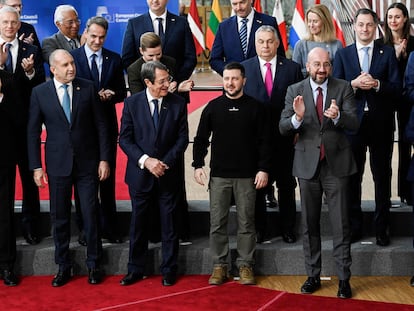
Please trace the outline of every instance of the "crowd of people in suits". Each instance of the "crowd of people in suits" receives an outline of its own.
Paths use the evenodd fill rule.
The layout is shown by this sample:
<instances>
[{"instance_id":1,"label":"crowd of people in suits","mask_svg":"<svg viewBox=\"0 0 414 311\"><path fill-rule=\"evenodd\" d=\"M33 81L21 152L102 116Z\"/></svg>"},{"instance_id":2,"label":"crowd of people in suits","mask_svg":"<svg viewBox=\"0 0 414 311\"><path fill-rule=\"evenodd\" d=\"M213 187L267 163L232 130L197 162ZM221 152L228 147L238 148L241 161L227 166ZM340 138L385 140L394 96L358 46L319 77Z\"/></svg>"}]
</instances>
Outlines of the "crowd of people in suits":
<instances>
[{"instance_id":1,"label":"crowd of people in suits","mask_svg":"<svg viewBox=\"0 0 414 311\"><path fill-rule=\"evenodd\" d=\"M208 103L202 113L193 148L194 180L202 186L208 182L210 199L210 250L213 261L213 271L208 284L220 285L229 278L227 225L229 209L233 200L237 207L238 227L236 264L242 285L256 284L254 270L256 244L270 239L265 210L276 185L282 236L284 243L296 243L296 207L295 188L299 183L306 273L308 277L300 289L302 293L311 294L321 287L321 241L319 221L323 200L327 203L333 230L333 252L339 280L337 297L351 298L351 243L359 241L365 234L361 206L361 187L367 152L375 186L375 222L376 244L382 247L390 245L391 167L396 111L399 134L399 152L398 193L403 203L412 204L414 171L411 161L411 145L414 140L414 115L410 115L414 92L414 42L410 34L408 11L402 2L391 4L387 11L383 38L375 39L379 22L376 13L366 8L358 10L354 19L355 43L345 47L337 40L329 9L322 4L312 6L305 14L308 36L294 46L292 60L286 58L276 19L253 9L251 0L230 0L234 15L219 24L210 57L210 66L223 78L223 94ZM190 231L184 177L184 153L189 142L186 104L194 84L190 77L197 63L193 38L187 20L166 10L167 0L147 0L149 12L128 20L120 55L103 47L110 26L105 18L97 16L88 19L81 33L79 14L72 5L60 5L55 9L54 22L59 31L40 42L32 25L20 21L22 0L1 0L0 8L0 132L11 151L0 155L0 237L0 277L8 287L17 285L19 280L14 271L16 256L16 239L13 219L16 171L18 165L23 191L22 214L22 233L28 244L40 243L37 225L40 211L38 187L49 187L50 211L58 272L51 281L54 287L64 286L72 278L72 264L69 251L72 196L73 191L80 245L85 245L89 284L102 283L102 238L114 243L123 243L123 238L118 231L115 192L115 176L118 139L120 148L127 156L126 181L132 204L127 273L119 282L125 287L144 279L148 241L162 241L161 273L163 286L175 285L177 279L179 239L188 240ZM210 177L204 173L204 159L211 144ZM115 105L124 102L119 134ZM41 157L41 132L46 130L45 159ZM51 79L46 79L43 62L49 65Z\"/></svg>"}]
</instances>

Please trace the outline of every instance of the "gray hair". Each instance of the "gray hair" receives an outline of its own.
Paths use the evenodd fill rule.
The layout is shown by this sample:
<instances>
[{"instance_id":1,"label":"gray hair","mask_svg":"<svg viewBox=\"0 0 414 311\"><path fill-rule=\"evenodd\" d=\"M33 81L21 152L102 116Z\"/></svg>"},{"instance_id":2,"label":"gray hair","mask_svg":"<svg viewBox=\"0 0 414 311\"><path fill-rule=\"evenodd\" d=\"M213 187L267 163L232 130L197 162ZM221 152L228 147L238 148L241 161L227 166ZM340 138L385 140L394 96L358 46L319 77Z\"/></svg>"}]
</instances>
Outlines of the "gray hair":
<instances>
[{"instance_id":1,"label":"gray hair","mask_svg":"<svg viewBox=\"0 0 414 311\"><path fill-rule=\"evenodd\" d=\"M20 19L20 15L18 11L13 7L9 6L3 6L0 10L0 15L4 13L12 13L16 14L18 20Z\"/></svg>"},{"instance_id":2,"label":"gray hair","mask_svg":"<svg viewBox=\"0 0 414 311\"><path fill-rule=\"evenodd\" d=\"M280 39L275 28L273 26L269 25L262 25L257 29L255 33L255 38L259 32L269 32L273 33L278 42Z\"/></svg>"},{"instance_id":3,"label":"gray hair","mask_svg":"<svg viewBox=\"0 0 414 311\"><path fill-rule=\"evenodd\" d=\"M89 18L86 24L86 27L87 31L92 24L96 24L96 25L100 26L105 29L106 33L108 30L109 24L107 20L103 17L99 16L95 16L90 18Z\"/></svg>"},{"instance_id":4,"label":"gray hair","mask_svg":"<svg viewBox=\"0 0 414 311\"><path fill-rule=\"evenodd\" d=\"M57 58L57 54L66 54L72 57L73 58L72 56L67 50L63 49L56 49L50 54L49 58L49 62L50 66L54 66Z\"/></svg>"},{"instance_id":5,"label":"gray hair","mask_svg":"<svg viewBox=\"0 0 414 311\"><path fill-rule=\"evenodd\" d=\"M74 11L77 17L78 16L79 16L75 8L71 5L60 5L56 7L54 15L54 22L56 25L56 22L62 22L63 20L63 13L69 11Z\"/></svg>"},{"instance_id":6,"label":"gray hair","mask_svg":"<svg viewBox=\"0 0 414 311\"><path fill-rule=\"evenodd\" d=\"M155 73L156 69L162 70L168 72L168 68L165 65L158 61L150 61L143 64L141 70L141 76L142 80L148 79L152 83L156 82L155 81Z\"/></svg>"}]
</instances>

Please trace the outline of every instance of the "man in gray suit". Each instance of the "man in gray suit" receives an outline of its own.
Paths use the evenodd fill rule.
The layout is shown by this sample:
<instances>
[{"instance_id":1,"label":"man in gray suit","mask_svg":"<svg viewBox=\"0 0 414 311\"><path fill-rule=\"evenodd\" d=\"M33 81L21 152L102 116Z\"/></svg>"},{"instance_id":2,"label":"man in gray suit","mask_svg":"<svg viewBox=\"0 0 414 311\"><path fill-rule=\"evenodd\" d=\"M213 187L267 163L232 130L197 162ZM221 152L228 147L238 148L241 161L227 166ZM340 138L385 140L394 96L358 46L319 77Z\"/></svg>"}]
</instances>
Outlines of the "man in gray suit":
<instances>
[{"instance_id":1,"label":"man in gray suit","mask_svg":"<svg viewBox=\"0 0 414 311\"><path fill-rule=\"evenodd\" d=\"M80 47L81 43L81 36L79 35L80 23L76 9L71 5L59 5L56 9L54 15L54 22L59 31L49 37L45 38L42 42L42 50L43 58L46 63L49 63L49 57L52 52L57 49L63 49L69 51Z\"/></svg>"},{"instance_id":2,"label":"man in gray suit","mask_svg":"<svg viewBox=\"0 0 414 311\"><path fill-rule=\"evenodd\" d=\"M305 266L308 278L301 288L301 293L310 294L320 288L321 257L320 217L323 192L325 193L328 206L333 233L333 252L339 281L338 298L352 298L352 293L349 281L351 275L350 232L348 217L349 191L349 177L356 172L356 166L349 141L344 132L357 130L359 125L356 110L353 91L348 82L330 77L332 69L328 52L322 48L315 48L309 52L306 67L310 77L290 86L287 91L284 108L279 125L282 135L296 133L297 137L296 141L293 168L293 175L298 178L300 187L303 230L303 244L305 259Z\"/></svg>"}]
</instances>

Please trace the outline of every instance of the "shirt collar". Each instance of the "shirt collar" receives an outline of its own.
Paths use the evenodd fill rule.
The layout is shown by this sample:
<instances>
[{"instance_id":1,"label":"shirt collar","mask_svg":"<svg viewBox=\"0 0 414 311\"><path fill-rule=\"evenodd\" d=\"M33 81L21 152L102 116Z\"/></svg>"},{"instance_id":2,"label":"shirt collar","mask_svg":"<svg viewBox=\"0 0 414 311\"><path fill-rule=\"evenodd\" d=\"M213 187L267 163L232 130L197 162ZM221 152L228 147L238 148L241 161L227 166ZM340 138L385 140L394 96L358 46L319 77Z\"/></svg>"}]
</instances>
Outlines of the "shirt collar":
<instances>
[{"instance_id":1,"label":"shirt collar","mask_svg":"<svg viewBox=\"0 0 414 311\"><path fill-rule=\"evenodd\" d=\"M164 97L157 98L153 97L150 93L148 88L146 88L146 94L148 101L148 102L152 102L152 100L157 99L158 99L159 105L161 105L163 98Z\"/></svg>"},{"instance_id":2,"label":"shirt collar","mask_svg":"<svg viewBox=\"0 0 414 311\"><path fill-rule=\"evenodd\" d=\"M252 8L251 12L247 15L249 16L244 17L248 19L248 22L251 22L253 20L254 14L255 12L253 8ZM237 16L237 20L238 24L243 20L241 19L245 19L244 18Z\"/></svg>"},{"instance_id":3,"label":"shirt collar","mask_svg":"<svg viewBox=\"0 0 414 311\"><path fill-rule=\"evenodd\" d=\"M18 45L18 38L16 37L15 39L9 42L10 43L14 46L12 47L17 47ZM1 44L5 42L7 42L2 38L0 38L0 42Z\"/></svg>"},{"instance_id":4,"label":"shirt collar","mask_svg":"<svg viewBox=\"0 0 414 311\"><path fill-rule=\"evenodd\" d=\"M56 89L59 89L63 84L67 84L68 86L72 86L72 81L71 81L67 83L63 83L56 80L56 78L53 78L53 81Z\"/></svg>"},{"instance_id":5,"label":"shirt collar","mask_svg":"<svg viewBox=\"0 0 414 311\"><path fill-rule=\"evenodd\" d=\"M356 47L359 52L363 47L368 47L372 48L370 49L372 52L374 45L374 41L372 41L367 45L363 45L357 41L356 42Z\"/></svg>"},{"instance_id":6,"label":"shirt collar","mask_svg":"<svg viewBox=\"0 0 414 311\"><path fill-rule=\"evenodd\" d=\"M327 91L327 89L328 80L329 78L323 82L322 84L318 84L311 79L313 78L309 78L310 84L311 87L313 92L316 92L317 88L320 87L321 87L324 93L325 95Z\"/></svg>"},{"instance_id":7,"label":"shirt collar","mask_svg":"<svg viewBox=\"0 0 414 311\"><path fill-rule=\"evenodd\" d=\"M266 61L258 56L258 58L260 66L261 67L265 66L266 63L271 63L272 67L275 66L276 66L277 56L276 56L272 59L270 61Z\"/></svg>"},{"instance_id":8,"label":"shirt collar","mask_svg":"<svg viewBox=\"0 0 414 311\"><path fill-rule=\"evenodd\" d=\"M149 14L151 18L152 22L153 21L157 18L162 18L164 23L165 20L166 21L167 10L165 10L163 14L159 16L155 15L151 10L149 10Z\"/></svg>"},{"instance_id":9,"label":"shirt collar","mask_svg":"<svg viewBox=\"0 0 414 311\"><path fill-rule=\"evenodd\" d=\"M101 59L102 52L102 48L99 50L95 52L90 49L87 45L88 44L84 44L84 47L87 58L90 59L90 58L92 54L96 54L99 60L100 57Z\"/></svg>"}]
</instances>

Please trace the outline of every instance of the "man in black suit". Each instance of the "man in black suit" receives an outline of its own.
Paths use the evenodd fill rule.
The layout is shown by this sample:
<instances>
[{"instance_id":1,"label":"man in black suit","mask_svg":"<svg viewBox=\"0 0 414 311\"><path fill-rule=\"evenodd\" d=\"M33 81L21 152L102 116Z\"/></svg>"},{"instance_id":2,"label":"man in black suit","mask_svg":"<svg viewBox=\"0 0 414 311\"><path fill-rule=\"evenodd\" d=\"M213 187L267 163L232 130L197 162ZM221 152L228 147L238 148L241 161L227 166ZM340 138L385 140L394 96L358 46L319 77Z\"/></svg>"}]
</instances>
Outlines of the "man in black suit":
<instances>
[{"instance_id":1,"label":"man in black suit","mask_svg":"<svg viewBox=\"0 0 414 311\"><path fill-rule=\"evenodd\" d=\"M12 74L0 69L0 139L4 147L4 151L0 153L0 254L0 277L6 286L14 286L18 284L19 280L15 274L13 268L16 258L16 241L14 221L14 206L15 186L16 168L17 150L16 146L18 138L15 129L18 122L18 115L20 112L19 101L16 101ZM0 50L0 63L4 63L3 43Z\"/></svg>"},{"instance_id":2,"label":"man in black suit","mask_svg":"<svg viewBox=\"0 0 414 311\"><path fill-rule=\"evenodd\" d=\"M53 51L50 57L50 68L53 74L54 78L34 88L32 93L28 127L28 143L30 167L33 171L33 176L37 186L42 187L49 182L50 210L55 246L55 261L59 266L59 271L52 281L52 286L56 287L64 285L70 280L72 266L69 249L72 187L76 186L80 200L80 205L84 222L87 245L86 263L89 271L88 283L93 284L101 283L102 275L99 266L102 250L102 243L99 237L97 208L98 204L98 183L108 178L110 171L108 162L111 158L108 128L104 118L102 106L99 102L93 82L79 78L75 78L76 72L73 58L68 51L61 49ZM42 123L46 127L45 162L47 171L43 171L40 150L40 135L42 131Z\"/></svg>"},{"instance_id":3,"label":"man in black suit","mask_svg":"<svg viewBox=\"0 0 414 311\"><path fill-rule=\"evenodd\" d=\"M159 209L161 228L162 252L162 262L160 267L163 286L173 285L176 281L178 252L179 248L177 222L177 207L183 181L181 160L188 145L188 133L187 110L186 104L183 98L169 92L168 89L171 79L166 66L157 61L146 62L142 67L141 74L146 86L146 90L133 95L125 100L121 122L120 145L128 158L125 180L128 185L132 204L132 210L130 230L130 244L128 268L128 274L120 281L120 285L130 285L144 278L146 256L148 245L149 216L151 209Z\"/></svg>"},{"instance_id":4,"label":"man in black suit","mask_svg":"<svg viewBox=\"0 0 414 311\"><path fill-rule=\"evenodd\" d=\"M39 50L41 50L41 46L35 29L33 25L26 22L21 21L21 26L18 32L18 35L19 39L28 44L32 44L36 46ZM0 0L0 8L6 5L15 8L19 13L21 17L23 7L22 0Z\"/></svg>"},{"instance_id":5,"label":"man in black suit","mask_svg":"<svg viewBox=\"0 0 414 311\"><path fill-rule=\"evenodd\" d=\"M337 297L342 298L351 298L352 293L349 281L351 275L350 268L352 262L350 246L350 231L348 219L348 208L350 197L350 176L356 172L356 167L351 146L345 131L356 131L359 127L353 91L346 81L330 77L332 68L328 51L318 47L309 52L306 67L309 74L309 78L288 87L285 103L285 107L282 113L279 126L282 135L297 134L294 157L293 170L293 175L298 178L300 187L303 231L303 246L305 258L305 266L308 278L300 289L303 294L311 294L321 287L320 275L321 271L321 249L320 218L323 194L325 193L329 211L333 236L333 251L339 283Z\"/></svg>"},{"instance_id":6,"label":"man in black suit","mask_svg":"<svg viewBox=\"0 0 414 311\"><path fill-rule=\"evenodd\" d=\"M24 237L29 244L36 244L40 241L36 227L40 212L40 205L38 189L33 181L32 174L28 167L27 134L27 122L31 91L33 87L45 81L43 62L40 51L37 47L18 40L17 33L20 26L20 16L17 10L9 6L3 6L0 10L0 21L2 22L0 26L0 42L3 43L6 51L7 59L3 68L13 74L13 80L19 87L19 98L21 110L19 114L19 118L15 128L17 140L18 156L17 161L23 189L22 215L23 231Z\"/></svg>"},{"instance_id":7,"label":"man in black suit","mask_svg":"<svg viewBox=\"0 0 414 311\"><path fill-rule=\"evenodd\" d=\"M244 88L244 92L265 105L269 119L271 142L272 171L269 177L270 185L275 180L278 190L280 221L283 241L287 243L293 243L297 240L295 234L296 212L295 192L296 182L292 174L293 157L294 153L293 135L287 136L281 136L278 127L278 121L284 106L284 100L288 86L302 80L303 78L298 64L277 54L280 41L275 28L269 25L263 25L255 32L255 43L257 56L243 62L246 72L247 79ZM259 243L264 241L266 233L266 209L265 198L269 188L259 189L256 198L256 223L257 239Z\"/></svg>"},{"instance_id":8,"label":"man in black suit","mask_svg":"<svg viewBox=\"0 0 414 311\"><path fill-rule=\"evenodd\" d=\"M386 246L390 244L389 229L391 198L391 164L394 135L394 113L396 106L396 98L402 94L402 88L399 71L394 49L375 40L376 32L379 20L375 12L369 9L364 8L357 11L354 24L356 42L337 52L334 59L333 76L350 82L355 92L355 98L360 126L358 131L349 132L348 136L352 143L353 151L359 172L352 177L351 186L350 219L352 235L352 242L358 241L363 236L363 216L361 206L362 180L365 166L367 149L369 149L370 165L375 187L375 218L376 244L380 246Z\"/></svg>"},{"instance_id":9,"label":"man in black suit","mask_svg":"<svg viewBox=\"0 0 414 311\"><path fill-rule=\"evenodd\" d=\"M89 19L86 24L86 28L84 34L86 42L81 48L70 51L75 61L76 72L76 76L93 81L100 99L100 103L104 111L105 121L109 127L111 147L111 158L109 162L111 173L109 177L100 183L100 210L100 221L102 237L108 240L112 243L123 243L117 225L117 218L115 194L115 176L118 133L118 125L115 105L123 101L126 96L126 89L120 55L103 47L106 37L109 25L106 19L100 16L96 16Z\"/></svg>"}]
</instances>

